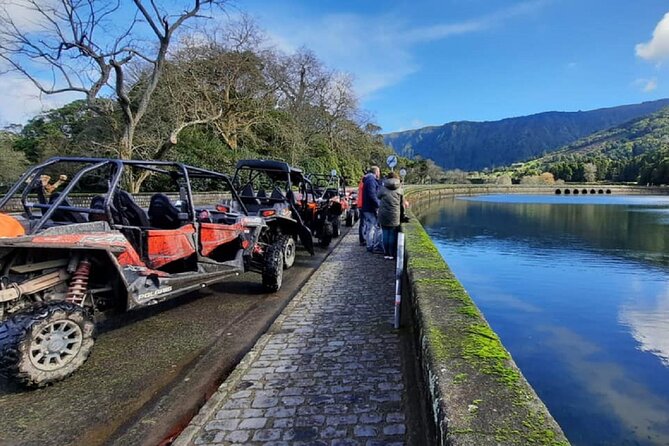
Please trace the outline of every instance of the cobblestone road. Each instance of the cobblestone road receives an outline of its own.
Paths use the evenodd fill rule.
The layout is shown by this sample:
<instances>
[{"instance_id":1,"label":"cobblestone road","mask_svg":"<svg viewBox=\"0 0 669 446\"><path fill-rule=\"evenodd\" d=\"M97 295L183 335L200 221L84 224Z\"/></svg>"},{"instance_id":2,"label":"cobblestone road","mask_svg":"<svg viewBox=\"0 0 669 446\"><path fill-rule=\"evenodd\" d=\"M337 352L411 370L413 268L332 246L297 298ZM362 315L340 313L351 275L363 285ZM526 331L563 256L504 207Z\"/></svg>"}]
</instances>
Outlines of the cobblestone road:
<instances>
[{"instance_id":1,"label":"cobblestone road","mask_svg":"<svg viewBox=\"0 0 669 446\"><path fill-rule=\"evenodd\" d=\"M400 357L400 339L391 326L394 294L394 262L366 252L357 242L357 230L353 229L347 235L272 326L203 408L174 444L179 445L238 444L275 446L284 445L401 445L406 443L406 416L403 401L404 388Z\"/></svg>"}]
</instances>

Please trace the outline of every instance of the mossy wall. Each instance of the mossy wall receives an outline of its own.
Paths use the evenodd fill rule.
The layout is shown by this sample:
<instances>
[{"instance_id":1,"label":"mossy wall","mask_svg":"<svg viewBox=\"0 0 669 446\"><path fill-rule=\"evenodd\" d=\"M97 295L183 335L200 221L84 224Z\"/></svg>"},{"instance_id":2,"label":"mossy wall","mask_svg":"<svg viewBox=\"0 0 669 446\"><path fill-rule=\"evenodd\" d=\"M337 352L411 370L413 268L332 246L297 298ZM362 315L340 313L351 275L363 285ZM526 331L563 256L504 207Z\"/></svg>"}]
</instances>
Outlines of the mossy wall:
<instances>
[{"instance_id":1,"label":"mossy wall","mask_svg":"<svg viewBox=\"0 0 669 446\"><path fill-rule=\"evenodd\" d=\"M437 436L434 444L447 445L569 445L566 437L545 406L525 379L508 352L460 283L450 270L430 238L414 214L410 222L402 225L406 240L408 296L411 300L423 371ZM462 187L410 187L406 187L406 198L414 205L427 198L457 194L470 194L470 190L464 191Z\"/></svg>"}]
</instances>

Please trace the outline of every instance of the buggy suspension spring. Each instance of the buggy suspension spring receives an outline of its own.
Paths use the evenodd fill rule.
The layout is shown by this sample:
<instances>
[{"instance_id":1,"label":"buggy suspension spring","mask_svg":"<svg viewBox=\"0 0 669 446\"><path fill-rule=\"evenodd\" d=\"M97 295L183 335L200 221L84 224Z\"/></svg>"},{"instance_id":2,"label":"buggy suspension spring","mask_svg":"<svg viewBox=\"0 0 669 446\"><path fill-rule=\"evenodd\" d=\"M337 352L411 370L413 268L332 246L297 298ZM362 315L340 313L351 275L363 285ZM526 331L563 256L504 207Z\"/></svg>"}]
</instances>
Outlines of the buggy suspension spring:
<instances>
[{"instance_id":1,"label":"buggy suspension spring","mask_svg":"<svg viewBox=\"0 0 669 446\"><path fill-rule=\"evenodd\" d=\"M88 285L91 264L89 260L83 259L79 264L72 277L67 293L66 301L80 306L83 303Z\"/></svg>"}]
</instances>

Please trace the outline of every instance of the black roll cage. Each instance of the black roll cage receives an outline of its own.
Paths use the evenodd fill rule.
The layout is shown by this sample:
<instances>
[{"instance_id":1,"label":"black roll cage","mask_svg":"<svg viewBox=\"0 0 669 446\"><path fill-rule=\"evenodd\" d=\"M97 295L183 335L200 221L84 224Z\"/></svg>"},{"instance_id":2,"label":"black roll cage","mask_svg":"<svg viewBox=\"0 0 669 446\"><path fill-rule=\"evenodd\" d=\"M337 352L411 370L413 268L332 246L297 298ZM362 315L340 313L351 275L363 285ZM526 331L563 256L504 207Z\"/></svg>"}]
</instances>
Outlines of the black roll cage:
<instances>
[{"instance_id":1,"label":"black roll cage","mask_svg":"<svg viewBox=\"0 0 669 446\"><path fill-rule=\"evenodd\" d=\"M320 191L320 196L317 198L323 199L329 188L330 189L336 189L339 196L345 195L345 179L339 175L319 174L310 174L308 179L312 184L314 191ZM322 188L322 192L321 190L321 186L318 184L325 184Z\"/></svg>"},{"instance_id":2,"label":"black roll cage","mask_svg":"<svg viewBox=\"0 0 669 446\"><path fill-rule=\"evenodd\" d=\"M113 197L120 189L120 182L125 166L132 166L154 172L168 175L175 181L182 178L186 186L189 220L192 224L196 222L196 215L190 179L199 178L210 178L222 180L226 183L244 215L248 215L247 209L241 200L229 177L221 173L191 166L181 163L168 161L136 160L126 160L99 158L77 157L54 157L27 170L0 200L0 211L4 208L12 197L24 186L21 196L21 204L30 223L29 233L33 233L43 228L54 212L58 210L91 214L105 214L112 228L120 226L114 224L111 208ZM62 205L69 194L86 173L106 166L112 167L113 174L109 181L104 200L104 209L96 209ZM79 170L55 199L53 203L28 203L28 196L38 182L45 169L59 163L69 163L90 164ZM34 215L31 210L36 208L47 210L39 216ZM176 170L165 170L167 166Z\"/></svg>"},{"instance_id":3,"label":"black roll cage","mask_svg":"<svg viewBox=\"0 0 669 446\"><path fill-rule=\"evenodd\" d=\"M305 199L309 193L316 199L316 194L312 182L303 174L301 169L293 167L284 162L268 160L242 160L237 163L234 177L232 181L241 190L250 184L262 174L264 173L274 184L279 181L286 181L286 191L281 191L285 200L289 200L286 196L286 192L296 186ZM240 183L241 175L245 170L250 172L248 181L243 184ZM269 199L271 201L281 201L277 199L273 200Z\"/></svg>"}]
</instances>

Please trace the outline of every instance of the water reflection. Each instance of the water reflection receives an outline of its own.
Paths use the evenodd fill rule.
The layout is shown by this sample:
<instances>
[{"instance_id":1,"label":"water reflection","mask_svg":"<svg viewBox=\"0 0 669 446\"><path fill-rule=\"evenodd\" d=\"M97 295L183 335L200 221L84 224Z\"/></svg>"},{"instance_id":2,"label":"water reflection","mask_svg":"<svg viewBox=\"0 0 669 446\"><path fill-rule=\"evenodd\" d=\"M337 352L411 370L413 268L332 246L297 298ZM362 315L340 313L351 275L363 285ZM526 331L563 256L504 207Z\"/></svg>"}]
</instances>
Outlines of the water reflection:
<instances>
[{"instance_id":1,"label":"water reflection","mask_svg":"<svg viewBox=\"0 0 669 446\"><path fill-rule=\"evenodd\" d=\"M669 401L665 398L655 395L650 388L639 382L619 363L614 361L600 361L596 359L602 352L600 346L580 335L563 327L552 326L540 328L550 334L551 339L548 346L564 359L570 373L578 380L585 390L582 395L564 405L569 413L564 413L564 409L553 415L565 418L571 431L568 436L573 444L593 445L598 444L618 444L663 445L669 444Z\"/></svg>"},{"instance_id":2,"label":"water reflection","mask_svg":"<svg viewBox=\"0 0 669 446\"><path fill-rule=\"evenodd\" d=\"M664 364L669 367L669 281L664 284L665 290L658 295L655 303L648 308L639 307L637 302L623 305L620 312L620 322L630 328L630 331L639 344L639 350L649 352L659 357Z\"/></svg>"},{"instance_id":3,"label":"water reflection","mask_svg":"<svg viewBox=\"0 0 669 446\"><path fill-rule=\"evenodd\" d=\"M531 247L558 248L566 245L577 249L604 250L610 254L621 255L664 265L669 265L669 197L632 197L624 200L620 197L592 197L592 204L585 197L576 204L567 198L548 196L512 196L514 201L507 203L501 201L503 196L487 196L466 199L454 198L438 204L434 202L427 210L419 209L424 225L432 227L447 217L449 221L447 236L453 240L468 240L474 237L487 236L499 239L519 240L529 243ZM487 225L491 218L496 220L494 227ZM524 198L535 202L518 201ZM496 201L482 201L486 199L493 199ZM516 230L522 226L522 233Z\"/></svg>"},{"instance_id":4,"label":"water reflection","mask_svg":"<svg viewBox=\"0 0 669 446\"><path fill-rule=\"evenodd\" d=\"M623 444L650 445L669 445L669 226L666 221L669 209L669 197L593 197L598 201L560 202L553 197L497 196L472 200L451 199L420 210L421 219L444 257L502 339L527 377L575 445Z\"/></svg>"}]
</instances>

